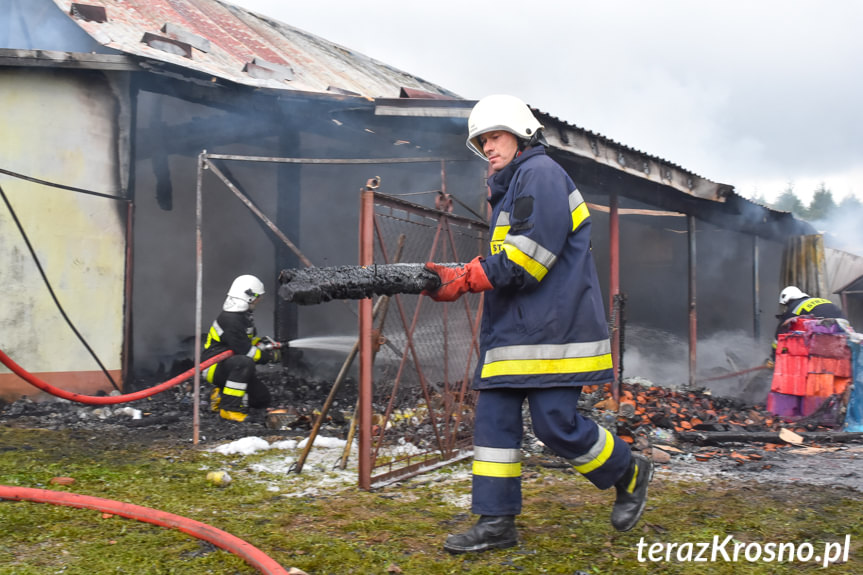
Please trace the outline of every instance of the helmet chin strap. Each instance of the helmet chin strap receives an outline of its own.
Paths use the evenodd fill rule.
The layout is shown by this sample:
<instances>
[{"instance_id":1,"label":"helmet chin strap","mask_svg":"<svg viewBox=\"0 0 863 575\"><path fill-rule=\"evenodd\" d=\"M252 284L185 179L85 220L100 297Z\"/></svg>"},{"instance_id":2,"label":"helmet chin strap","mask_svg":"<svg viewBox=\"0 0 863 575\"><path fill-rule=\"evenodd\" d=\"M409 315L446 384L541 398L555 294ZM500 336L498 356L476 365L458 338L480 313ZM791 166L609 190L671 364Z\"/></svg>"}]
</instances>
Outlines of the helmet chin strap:
<instances>
[{"instance_id":1,"label":"helmet chin strap","mask_svg":"<svg viewBox=\"0 0 863 575\"><path fill-rule=\"evenodd\" d=\"M547 148L548 144L541 131L536 131L531 137L526 146L530 147L541 145Z\"/></svg>"},{"instance_id":2,"label":"helmet chin strap","mask_svg":"<svg viewBox=\"0 0 863 575\"><path fill-rule=\"evenodd\" d=\"M538 145L547 146L547 142L541 132L542 131L537 131L529 139L517 138L517 147L518 151L515 157L518 157L522 152L528 148L534 147Z\"/></svg>"}]
</instances>

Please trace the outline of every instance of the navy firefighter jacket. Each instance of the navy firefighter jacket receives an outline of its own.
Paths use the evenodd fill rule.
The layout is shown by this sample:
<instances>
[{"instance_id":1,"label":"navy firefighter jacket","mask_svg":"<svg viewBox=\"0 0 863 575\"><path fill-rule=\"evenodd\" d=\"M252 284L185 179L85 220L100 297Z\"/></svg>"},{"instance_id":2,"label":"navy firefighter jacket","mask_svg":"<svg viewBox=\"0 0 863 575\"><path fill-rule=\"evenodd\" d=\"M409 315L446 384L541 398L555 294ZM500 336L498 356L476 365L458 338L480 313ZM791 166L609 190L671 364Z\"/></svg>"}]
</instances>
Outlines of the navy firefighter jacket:
<instances>
[{"instance_id":1,"label":"navy firefighter jacket","mask_svg":"<svg viewBox=\"0 0 863 575\"><path fill-rule=\"evenodd\" d=\"M590 246L590 217L584 200L565 170L546 154L544 146L535 146L527 149L503 169L489 178L492 224L489 254L481 263L494 289L485 292L481 334L481 353L473 385L474 389L509 387L546 387L577 386L611 382L613 375L609 338L602 297Z\"/></svg>"},{"instance_id":2,"label":"navy firefighter jacket","mask_svg":"<svg viewBox=\"0 0 863 575\"><path fill-rule=\"evenodd\" d=\"M237 356L246 355L256 362L261 360L262 352L255 344L258 340L254 323L253 314L249 311L222 311L211 326L206 339L202 356L202 361L231 349Z\"/></svg>"},{"instance_id":3,"label":"navy firefighter jacket","mask_svg":"<svg viewBox=\"0 0 863 575\"><path fill-rule=\"evenodd\" d=\"M790 301L786 306L785 312L779 316L779 324L776 331L776 335L783 333L789 330L789 320L803 315L807 315L818 318L836 318L847 319L840 308L829 300L821 298L807 296L805 297ZM774 349L777 343L774 340Z\"/></svg>"}]
</instances>

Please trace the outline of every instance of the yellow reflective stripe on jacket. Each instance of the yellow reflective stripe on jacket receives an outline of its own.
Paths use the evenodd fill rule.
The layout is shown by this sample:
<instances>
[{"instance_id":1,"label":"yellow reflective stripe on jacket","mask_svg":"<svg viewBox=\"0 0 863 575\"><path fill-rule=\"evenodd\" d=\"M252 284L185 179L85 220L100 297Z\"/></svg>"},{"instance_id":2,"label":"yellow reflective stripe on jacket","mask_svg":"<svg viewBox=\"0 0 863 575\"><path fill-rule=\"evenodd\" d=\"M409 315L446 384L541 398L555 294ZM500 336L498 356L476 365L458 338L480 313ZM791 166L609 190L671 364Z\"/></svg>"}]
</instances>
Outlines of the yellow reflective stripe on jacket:
<instances>
[{"instance_id":1,"label":"yellow reflective stripe on jacket","mask_svg":"<svg viewBox=\"0 0 863 575\"><path fill-rule=\"evenodd\" d=\"M215 374L218 364L218 362L208 367L205 372L205 380L210 383L213 383Z\"/></svg>"},{"instance_id":2,"label":"yellow reflective stripe on jacket","mask_svg":"<svg viewBox=\"0 0 863 575\"><path fill-rule=\"evenodd\" d=\"M811 312L813 308L819 305L824 304L828 304L832 303L831 301L826 299L820 298L813 298L803 302L796 307L794 311L794 315L800 315L803 313L807 313Z\"/></svg>"},{"instance_id":3,"label":"yellow reflective stripe on jacket","mask_svg":"<svg viewBox=\"0 0 863 575\"><path fill-rule=\"evenodd\" d=\"M217 321L214 321L210 328L208 332L207 340L204 346L205 349L208 349L213 341L220 342L221 340L221 336L224 332L223 328L219 325Z\"/></svg>"},{"instance_id":4,"label":"yellow reflective stripe on jacket","mask_svg":"<svg viewBox=\"0 0 863 575\"><path fill-rule=\"evenodd\" d=\"M541 281L556 261L556 256L532 239L521 235L507 235L502 247L510 260L523 268L538 281Z\"/></svg>"},{"instance_id":5,"label":"yellow reflective stripe on jacket","mask_svg":"<svg viewBox=\"0 0 863 575\"><path fill-rule=\"evenodd\" d=\"M586 204L580 192L577 189L569 194L569 202L572 218L572 226L571 231L575 231L590 215Z\"/></svg>"},{"instance_id":6,"label":"yellow reflective stripe on jacket","mask_svg":"<svg viewBox=\"0 0 863 575\"><path fill-rule=\"evenodd\" d=\"M490 349L485 353L483 367L480 374L482 378L506 375L524 375L582 373L605 370L613 367L609 340L604 339L596 342L585 342L565 344L518 345Z\"/></svg>"},{"instance_id":7,"label":"yellow reflective stripe on jacket","mask_svg":"<svg viewBox=\"0 0 863 575\"><path fill-rule=\"evenodd\" d=\"M504 241L510 230L509 212L501 212L498 216L497 220L495 223L490 240L490 253L493 254L500 252Z\"/></svg>"},{"instance_id":8,"label":"yellow reflective stripe on jacket","mask_svg":"<svg viewBox=\"0 0 863 575\"><path fill-rule=\"evenodd\" d=\"M249 357L256 361L261 358L261 351L258 347L252 346L246 354Z\"/></svg>"},{"instance_id":9,"label":"yellow reflective stripe on jacket","mask_svg":"<svg viewBox=\"0 0 863 575\"><path fill-rule=\"evenodd\" d=\"M583 474L588 473L600 467L608 460L612 453L614 446L614 439L609 431L600 427L597 440L587 453L571 461L575 470Z\"/></svg>"},{"instance_id":10,"label":"yellow reflective stripe on jacket","mask_svg":"<svg viewBox=\"0 0 863 575\"><path fill-rule=\"evenodd\" d=\"M495 448L478 446L474 446L474 458L472 470L472 474L481 476L506 478L517 477L521 476L521 449Z\"/></svg>"},{"instance_id":11,"label":"yellow reflective stripe on jacket","mask_svg":"<svg viewBox=\"0 0 863 575\"><path fill-rule=\"evenodd\" d=\"M498 216L497 220L495 223L491 240L492 242L497 241L502 242L505 237L508 233L510 229L510 220L508 212L501 212Z\"/></svg>"}]
</instances>

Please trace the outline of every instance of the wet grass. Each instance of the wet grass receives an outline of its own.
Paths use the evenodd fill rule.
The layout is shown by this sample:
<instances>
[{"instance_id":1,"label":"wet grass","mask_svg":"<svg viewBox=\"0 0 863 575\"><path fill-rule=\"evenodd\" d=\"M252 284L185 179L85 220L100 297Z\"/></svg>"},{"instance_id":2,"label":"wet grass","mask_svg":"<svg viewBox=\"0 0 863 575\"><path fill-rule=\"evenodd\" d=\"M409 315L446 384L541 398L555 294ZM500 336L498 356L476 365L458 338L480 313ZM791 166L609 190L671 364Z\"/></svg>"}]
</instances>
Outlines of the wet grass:
<instances>
[{"instance_id":1,"label":"wet grass","mask_svg":"<svg viewBox=\"0 0 863 575\"><path fill-rule=\"evenodd\" d=\"M475 555L451 556L440 549L446 534L467 528L474 518L456 502L468 495L471 486L462 466L368 493L350 485L324 489L316 496L288 497L270 488L279 477L262 477L248 467L256 457L214 455L194 446L164 446L133 442L114 444L112 438L64 432L2 429L0 433L0 484L53 489L133 503L201 521L249 542L286 568L295 567L314 575L375 573L450 574L543 573L572 575L579 570L592 574L742 574L816 572L847 574L863 572L863 523L863 494L825 487L774 486L724 481L676 481L662 473L655 479L644 520L630 533L616 533L607 522L613 492L599 491L569 470L527 466L524 475L525 511L518 518L521 540L517 547ZM238 557L182 532L95 511L30 502L1 501L0 506L0 575L121 573L144 574L248 574L258 572ZM850 534L849 561L824 568L817 562L746 560L745 549L753 558L757 544L791 543L804 551L810 543L815 555L821 555L827 543L843 544ZM695 561L700 545L727 538L728 561L719 552L715 560ZM224 489L206 482L206 470L228 466L235 481ZM77 482L67 487L49 484L54 476L73 476ZM655 561L647 556L651 544L663 545ZM735 542L742 547L737 561L732 560ZM675 542L677 546L666 558L665 551Z\"/></svg>"}]
</instances>

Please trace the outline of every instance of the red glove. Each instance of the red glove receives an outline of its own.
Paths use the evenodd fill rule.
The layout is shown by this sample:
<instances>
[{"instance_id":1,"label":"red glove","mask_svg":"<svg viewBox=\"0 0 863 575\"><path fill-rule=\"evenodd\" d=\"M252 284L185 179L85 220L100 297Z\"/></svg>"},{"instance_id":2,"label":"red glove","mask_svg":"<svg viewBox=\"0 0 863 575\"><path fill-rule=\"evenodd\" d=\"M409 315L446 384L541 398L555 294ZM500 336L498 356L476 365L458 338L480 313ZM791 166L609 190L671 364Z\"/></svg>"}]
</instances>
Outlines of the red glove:
<instances>
[{"instance_id":1,"label":"red glove","mask_svg":"<svg viewBox=\"0 0 863 575\"><path fill-rule=\"evenodd\" d=\"M480 263L481 258L477 257L463 267L449 267L430 262L425 264L426 269L437 274L441 281L441 286L433 292L422 291L422 293L437 301L455 301L463 294L467 292L482 292L493 288Z\"/></svg>"}]
</instances>

